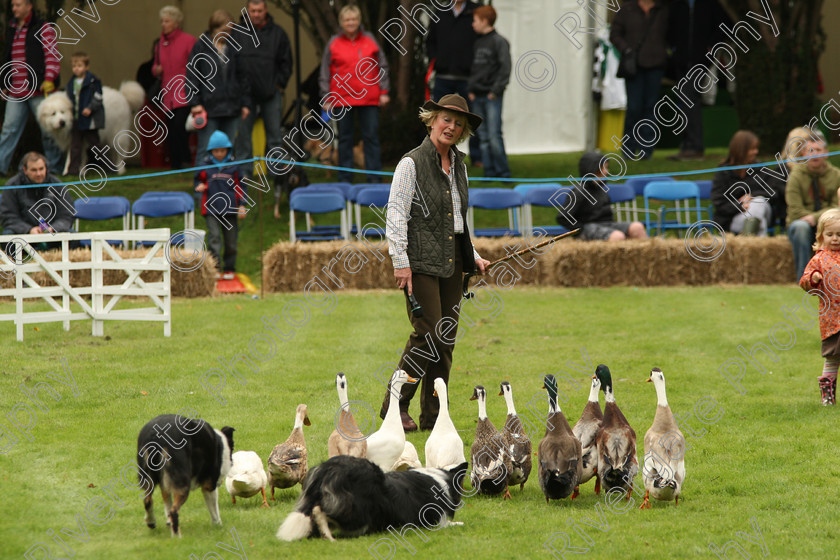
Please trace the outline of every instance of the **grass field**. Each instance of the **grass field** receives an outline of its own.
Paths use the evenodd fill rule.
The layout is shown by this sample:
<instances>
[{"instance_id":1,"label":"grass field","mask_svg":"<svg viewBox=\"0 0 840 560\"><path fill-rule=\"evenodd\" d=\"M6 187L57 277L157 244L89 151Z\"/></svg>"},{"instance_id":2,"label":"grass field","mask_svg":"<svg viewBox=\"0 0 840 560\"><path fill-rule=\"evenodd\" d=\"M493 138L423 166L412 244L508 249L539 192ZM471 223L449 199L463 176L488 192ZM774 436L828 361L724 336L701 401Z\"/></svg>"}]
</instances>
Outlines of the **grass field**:
<instances>
[{"instance_id":1,"label":"grass field","mask_svg":"<svg viewBox=\"0 0 840 560\"><path fill-rule=\"evenodd\" d=\"M161 521L163 514L159 491L155 496L158 530L146 529L139 492L120 481L120 470L134 458L139 427L154 416L191 407L215 427L234 425L236 450L254 450L264 458L291 430L296 404L307 403L313 425L305 430L311 466L324 461L338 403L333 381L337 370L348 374L350 400L366 401L377 412L384 391L374 372L397 357L409 332L401 294L389 291L341 293L329 316L314 308L306 321L300 307L289 316L298 323L290 340L277 343L273 358L255 362L259 372L239 368L247 383L243 386L230 375L220 393L224 406L200 384L202 374L248 349L255 335L267 332L260 317L279 315L278 329L289 334L282 310L302 294L269 295L265 300L230 298L175 301L172 338L162 338L161 325L124 322L106 324L106 339L91 338L87 322L75 322L67 334L56 323L27 328L25 343L15 343L12 323L2 324L3 361L0 367L0 424L20 441L1 455L3 558L47 558L46 544L54 557L175 559L198 558L368 558L376 541L386 536L394 542L391 558L553 558L543 544L551 539L559 552L563 546L562 532L590 558L716 558L708 545L737 541L751 557L762 557L762 544L774 558L837 558L838 538L832 528L840 503L833 480L840 474L832 429L838 410L820 407L816 379L821 367L818 330L802 307L803 292L794 286L649 289L514 289L465 308L450 384L451 413L468 449L474 437L477 406L468 400L474 385L483 384L493 396L500 380L510 380L519 412L538 425L546 401L539 400L542 374L566 372L580 388L560 378L560 389L568 400L560 405L574 424L587 398L588 375L599 362L612 368L617 402L638 434L641 461L643 436L652 421L657 399L652 385L643 383L653 365L664 369L671 408L685 421L687 476L680 505L653 503L653 510L639 511L637 496L628 512L618 514L593 495L593 483L583 486L580 499L545 504L534 473L522 492L513 489L513 499L470 497L455 518L464 526L404 537L411 551L388 534L330 543L318 540L283 544L273 537L282 519L291 511L300 487L280 492L270 510L260 510L258 497L232 504L226 490L219 490L223 528L213 526L198 490L182 509L183 540L171 539ZM741 393L717 370L757 344L765 344L779 359L755 352L766 373L746 361ZM37 394L48 410L39 409L19 387L31 388L45 381L62 397L56 402L44 388ZM488 397L488 414L499 428L506 414L502 397ZM26 424L25 407L25 402L36 416L25 437L13 427L8 414ZM422 456L427 432L408 435ZM256 351L270 355L269 342L256 342ZM385 541L379 541L379 558L389 557ZM374 421L361 407L356 419ZM589 535L589 545L569 523Z\"/></svg>"}]
</instances>

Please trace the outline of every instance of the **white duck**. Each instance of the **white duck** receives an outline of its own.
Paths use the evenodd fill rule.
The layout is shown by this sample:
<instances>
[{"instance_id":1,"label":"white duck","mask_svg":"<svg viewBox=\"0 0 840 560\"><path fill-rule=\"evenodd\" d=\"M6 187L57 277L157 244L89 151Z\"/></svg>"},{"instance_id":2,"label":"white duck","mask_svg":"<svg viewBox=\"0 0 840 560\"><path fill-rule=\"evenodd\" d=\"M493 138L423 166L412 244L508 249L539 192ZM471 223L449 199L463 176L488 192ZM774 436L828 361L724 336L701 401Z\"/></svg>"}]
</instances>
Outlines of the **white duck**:
<instances>
[{"instance_id":1,"label":"white duck","mask_svg":"<svg viewBox=\"0 0 840 560\"><path fill-rule=\"evenodd\" d=\"M225 485L235 505L236 497L249 498L261 491L263 502L262 507L267 508L269 506L266 500L265 487L268 481L268 477L259 456L254 451L239 451L232 454L232 465L226 477Z\"/></svg>"},{"instance_id":2,"label":"white duck","mask_svg":"<svg viewBox=\"0 0 840 560\"><path fill-rule=\"evenodd\" d=\"M448 407L447 387L445 381L441 378L435 378L434 383L434 395L438 397L440 405L438 417L431 433L425 445L426 468L449 468L466 462L463 442L450 417Z\"/></svg>"},{"instance_id":3,"label":"white duck","mask_svg":"<svg viewBox=\"0 0 840 560\"><path fill-rule=\"evenodd\" d=\"M388 411L378 430L367 438L367 459L376 464L385 472L391 471L397 460L405 450L406 439L400 416L399 403L399 396L402 385L408 382L417 382L417 380L411 377L404 370L396 370L391 378L389 404Z\"/></svg>"},{"instance_id":4,"label":"white duck","mask_svg":"<svg viewBox=\"0 0 840 560\"><path fill-rule=\"evenodd\" d=\"M391 470L396 471L404 471L413 468L419 468L423 466L419 459L419 456L415 447L410 441L406 441L403 453L401 455L397 460Z\"/></svg>"},{"instance_id":5,"label":"white duck","mask_svg":"<svg viewBox=\"0 0 840 560\"><path fill-rule=\"evenodd\" d=\"M336 420L336 428L328 438L328 456L331 458L338 455L347 455L362 458L366 457L367 447L366 439L359 429L348 403L347 379L344 373L339 372L336 377L336 386L340 404L340 408Z\"/></svg>"},{"instance_id":6,"label":"white duck","mask_svg":"<svg viewBox=\"0 0 840 560\"><path fill-rule=\"evenodd\" d=\"M656 390L658 403L653 423L650 429L646 432L644 440L645 452L642 472L646 493L640 509L650 508L649 497L664 501L674 500L677 506L686 474L684 457L685 453L685 440L675 420L667 401L664 376L660 368L653 368L647 382L653 382Z\"/></svg>"}]
</instances>

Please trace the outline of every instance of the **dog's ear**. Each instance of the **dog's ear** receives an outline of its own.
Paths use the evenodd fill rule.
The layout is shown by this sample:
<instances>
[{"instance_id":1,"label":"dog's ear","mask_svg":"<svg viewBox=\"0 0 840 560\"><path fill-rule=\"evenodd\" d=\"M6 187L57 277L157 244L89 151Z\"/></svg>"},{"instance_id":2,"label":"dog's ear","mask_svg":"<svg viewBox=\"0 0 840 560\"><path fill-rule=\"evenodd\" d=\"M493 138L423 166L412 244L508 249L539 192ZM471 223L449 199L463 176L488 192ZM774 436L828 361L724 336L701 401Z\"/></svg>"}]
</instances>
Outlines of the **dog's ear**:
<instances>
[{"instance_id":1,"label":"dog's ear","mask_svg":"<svg viewBox=\"0 0 840 560\"><path fill-rule=\"evenodd\" d=\"M233 436L234 428L229 426L225 426L220 430L226 437L228 441L229 447L232 453L234 447Z\"/></svg>"}]
</instances>

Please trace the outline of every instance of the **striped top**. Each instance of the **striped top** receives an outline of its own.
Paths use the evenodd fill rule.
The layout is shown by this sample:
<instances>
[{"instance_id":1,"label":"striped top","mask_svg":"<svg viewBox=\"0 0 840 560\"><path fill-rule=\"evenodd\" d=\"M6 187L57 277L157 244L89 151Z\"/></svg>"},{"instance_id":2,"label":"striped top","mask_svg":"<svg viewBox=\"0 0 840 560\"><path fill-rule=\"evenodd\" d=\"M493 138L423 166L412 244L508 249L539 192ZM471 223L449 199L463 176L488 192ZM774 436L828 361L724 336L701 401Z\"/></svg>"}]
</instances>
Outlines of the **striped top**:
<instances>
[{"instance_id":1,"label":"striped top","mask_svg":"<svg viewBox=\"0 0 840 560\"><path fill-rule=\"evenodd\" d=\"M12 70L9 91L9 97L13 99L26 99L40 94L40 91L33 89L34 84L31 67L26 64L26 39L29 32L37 33L39 30L31 30L30 25L32 18L31 12L19 26L11 25L15 31L12 44L11 55ZM60 64L57 54L56 44L57 38L54 30L50 25L44 24L42 33L37 38L42 45L44 52L45 72L44 81L55 82L60 70Z\"/></svg>"}]
</instances>

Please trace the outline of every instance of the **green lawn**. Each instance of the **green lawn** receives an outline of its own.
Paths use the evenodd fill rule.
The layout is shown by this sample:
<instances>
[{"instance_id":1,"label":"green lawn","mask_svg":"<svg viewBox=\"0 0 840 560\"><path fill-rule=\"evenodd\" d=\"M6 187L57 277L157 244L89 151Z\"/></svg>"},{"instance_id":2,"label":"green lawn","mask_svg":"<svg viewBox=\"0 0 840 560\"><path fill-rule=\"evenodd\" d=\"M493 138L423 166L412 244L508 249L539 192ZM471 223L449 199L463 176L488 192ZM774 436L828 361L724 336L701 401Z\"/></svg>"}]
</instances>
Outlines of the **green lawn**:
<instances>
[{"instance_id":1,"label":"green lawn","mask_svg":"<svg viewBox=\"0 0 840 560\"><path fill-rule=\"evenodd\" d=\"M304 301L302 294L269 295L264 301L237 297L173 302L173 337L163 338L161 325L125 322L105 324L106 339L91 338L89 322L75 322L67 334L55 323L26 328L26 342L15 343L12 323L2 324L3 362L0 368L0 425L20 440L0 457L4 506L0 516L4 537L2 558L19 558L38 542L51 545L51 557L172 559L238 557L216 543L236 548L233 531L245 550L240 558L369 558L368 548L385 536L396 542L391 558L527 558L553 558L543 544L559 531L569 535L571 547L586 547L590 558L715 558L709 547L737 540L752 557L763 556L750 521L754 517L769 554L777 558L835 558L839 540L831 528L840 505L833 479L840 474L831 432L838 410L820 407L816 379L821 369L818 328L807 328L801 289L792 286L750 287L567 289L517 288L465 307L450 385L452 416L468 449L473 439L477 408L469 399L474 385L483 384L493 396L500 380L510 380L519 412L537 425L545 413L541 375L566 371L579 388L560 378L561 406L574 424L587 398L588 375L567 364L578 364L589 374L599 362L611 366L618 403L641 440L652 421L657 401L652 385L643 383L653 365L664 370L671 407L685 422L687 476L680 505L654 503L652 511L633 508L621 515L594 496L592 482L583 487L580 499L545 504L534 473L522 493L513 489L513 501L470 497L455 518L465 526L405 537L412 551L382 534L334 543L317 540L287 544L273 538L278 526L292 508L300 488L278 492L278 501L266 512L255 498L232 505L225 489L220 490L221 528L213 526L198 490L182 509L183 540L172 540L165 528L159 491L154 496L159 529L146 529L138 492L119 480L122 467L134 458L139 427L156 415L192 408L215 427L234 425L236 450L254 450L263 458L290 434L296 404L307 403L313 426L305 429L311 466L324 461L338 403L333 381L337 370L348 374L350 400L366 401L377 412L384 390L373 373L396 358L409 332L402 296L394 291L340 292L329 316L312 306L305 324L301 309L287 308L297 323L292 340L277 343L273 358L255 362L258 373L240 367L245 386L228 374L221 403L199 382L204 373L254 346L259 353L270 354L261 317L279 315L278 329L290 335L282 310L293 300ZM766 375L747 363L740 392L717 371L725 362L760 343L777 353L778 362L757 351ZM38 382L47 382L62 398L56 402L43 385L38 395L48 410L39 409L18 387L23 383L30 391ZM12 427L9 414L26 424L26 409L16 403L27 403L36 417L26 437ZM506 414L502 397L489 397L488 414L499 428ZM409 435L422 457L426 432ZM795 319L787 318L782 306L795 310ZM374 420L360 411L358 423ZM588 545L572 525L590 536ZM0 313L12 311L11 304L1 304ZM379 557L389 557L382 540ZM61 535L66 551L52 540ZM45 549L28 557L47 558ZM562 550L562 536L552 542Z\"/></svg>"}]
</instances>

